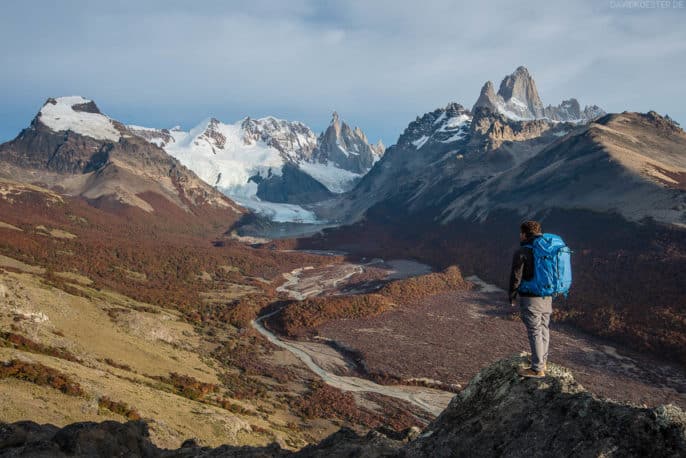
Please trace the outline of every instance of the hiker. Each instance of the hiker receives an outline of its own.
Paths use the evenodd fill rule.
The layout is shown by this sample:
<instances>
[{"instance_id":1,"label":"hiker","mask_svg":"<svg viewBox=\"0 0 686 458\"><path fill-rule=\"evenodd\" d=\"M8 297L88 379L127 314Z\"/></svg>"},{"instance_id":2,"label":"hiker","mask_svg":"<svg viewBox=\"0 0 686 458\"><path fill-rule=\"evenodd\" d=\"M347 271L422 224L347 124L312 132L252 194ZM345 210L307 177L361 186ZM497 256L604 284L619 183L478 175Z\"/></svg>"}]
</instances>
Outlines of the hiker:
<instances>
[{"instance_id":1,"label":"hiker","mask_svg":"<svg viewBox=\"0 0 686 458\"><path fill-rule=\"evenodd\" d=\"M520 314L526 328L531 350L531 367L518 370L519 374L525 377L544 378L547 364L550 335L549 330L553 295L561 294L566 295L571 285L570 251L559 236L552 234L543 234L540 223L530 220L522 223L520 227L520 247L514 254L510 278L509 297L512 308L516 305L519 296Z\"/></svg>"}]
</instances>

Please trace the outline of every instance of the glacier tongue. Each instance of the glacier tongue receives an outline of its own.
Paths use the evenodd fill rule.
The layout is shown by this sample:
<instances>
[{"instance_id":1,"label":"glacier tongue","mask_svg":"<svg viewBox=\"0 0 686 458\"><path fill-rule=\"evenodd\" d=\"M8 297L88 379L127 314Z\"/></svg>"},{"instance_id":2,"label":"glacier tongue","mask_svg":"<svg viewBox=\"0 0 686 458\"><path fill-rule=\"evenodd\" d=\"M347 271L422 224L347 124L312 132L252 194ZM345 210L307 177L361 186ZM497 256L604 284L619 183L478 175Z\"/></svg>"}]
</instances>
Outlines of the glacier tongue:
<instances>
[{"instance_id":1,"label":"glacier tongue","mask_svg":"<svg viewBox=\"0 0 686 458\"><path fill-rule=\"evenodd\" d=\"M329 162L325 163L305 162L298 164L303 171L324 185L330 191L334 193L342 193L350 190L363 175L339 168Z\"/></svg>"}]
</instances>

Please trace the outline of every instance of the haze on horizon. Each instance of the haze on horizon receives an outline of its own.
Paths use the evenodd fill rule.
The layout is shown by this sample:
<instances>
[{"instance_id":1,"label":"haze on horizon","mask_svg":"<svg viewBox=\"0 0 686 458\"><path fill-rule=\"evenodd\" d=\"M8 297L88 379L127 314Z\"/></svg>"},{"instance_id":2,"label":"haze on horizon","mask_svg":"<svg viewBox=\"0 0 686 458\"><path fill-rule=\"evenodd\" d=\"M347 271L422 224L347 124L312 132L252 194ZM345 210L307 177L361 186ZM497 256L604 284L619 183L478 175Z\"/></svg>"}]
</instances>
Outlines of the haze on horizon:
<instances>
[{"instance_id":1,"label":"haze on horizon","mask_svg":"<svg viewBox=\"0 0 686 458\"><path fill-rule=\"evenodd\" d=\"M597 104L609 112L656 110L686 124L684 76L686 72L686 2L676 1L661 9L656 2L592 1L568 2L460 2L437 0L424 2L370 1L262 0L242 3L213 0L200 1L94 2L80 0L23 2L12 0L4 2L0 23L2 45L0 81L0 142L14 138L30 121L47 97L78 94L95 100L103 112L123 122L154 127L192 127L210 115L231 123L246 116L259 117L269 115L305 122L316 131L324 130L334 109L347 121L362 128L372 142L380 138L388 145L393 144L406 125L418 115L455 101L471 108L485 80L492 80L495 84L521 64L531 71L544 104L557 104L565 98L576 97L582 105Z\"/></svg>"}]
</instances>

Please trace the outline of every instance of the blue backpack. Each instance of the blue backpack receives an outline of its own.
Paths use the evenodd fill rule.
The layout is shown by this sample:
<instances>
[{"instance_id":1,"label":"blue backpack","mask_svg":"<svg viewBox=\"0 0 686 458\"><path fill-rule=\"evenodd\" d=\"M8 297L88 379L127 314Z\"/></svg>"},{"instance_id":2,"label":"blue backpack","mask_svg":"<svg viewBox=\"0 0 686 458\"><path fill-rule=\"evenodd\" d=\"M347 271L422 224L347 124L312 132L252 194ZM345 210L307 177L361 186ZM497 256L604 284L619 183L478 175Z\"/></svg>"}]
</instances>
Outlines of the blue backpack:
<instances>
[{"instance_id":1,"label":"blue backpack","mask_svg":"<svg viewBox=\"0 0 686 458\"><path fill-rule=\"evenodd\" d=\"M553 296L564 295L566 298L572 282L571 259L571 251L558 235L545 233L534 239L532 243L524 246L530 247L533 251L534 261L534 274L531 280L523 280L518 288L519 292L540 296Z\"/></svg>"}]
</instances>

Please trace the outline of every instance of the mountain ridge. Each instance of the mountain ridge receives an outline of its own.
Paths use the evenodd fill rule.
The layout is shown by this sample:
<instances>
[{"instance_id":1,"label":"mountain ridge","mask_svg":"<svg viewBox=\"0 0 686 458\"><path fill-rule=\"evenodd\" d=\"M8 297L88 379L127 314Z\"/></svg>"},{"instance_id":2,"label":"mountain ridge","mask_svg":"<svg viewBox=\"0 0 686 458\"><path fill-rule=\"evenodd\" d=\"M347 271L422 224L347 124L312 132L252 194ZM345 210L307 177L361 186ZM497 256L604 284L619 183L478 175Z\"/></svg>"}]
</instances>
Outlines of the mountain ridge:
<instances>
[{"instance_id":1,"label":"mountain ridge","mask_svg":"<svg viewBox=\"0 0 686 458\"><path fill-rule=\"evenodd\" d=\"M199 211L203 207L219 213L227 211L235 216L243 212L231 200L220 194L160 148L132 135L123 124L102 114L93 101L76 96L61 98L49 98L28 127L23 129L15 139L0 145L0 174L10 178L30 182L42 182L67 194L81 196L94 202L104 198L114 199L124 205L130 205L152 213L156 208L140 196L148 192L156 193L187 212Z\"/></svg>"},{"instance_id":2,"label":"mountain ridge","mask_svg":"<svg viewBox=\"0 0 686 458\"><path fill-rule=\"evenodd\" d=\"M549 105L545 107L540 97L534 80L526 67L520 66L511 74L504 77L496 94L494 90L494 86L491 81L487 81L482 88L479 96L472 109L473 112L480 106L505 115L510 119L518 120L548 119L552 121L571 122L581 123L591 121L606 113L598 105L587 106L582 110L578 101L574 98L566 99L557 106Z\"/></svg>"},{"instance_id":3,"label":"mountain ridge","mask_svg":"<svg viewBox=\"0 0 686 458\"><path fill-rule=\"evenodd\" d=\"M314 214L299 206L328 199L350 189L364 175L383 152L383 144L370 145L366 136L359 127L353 129L334 112L330 126L318 137L302 122L284 120L270 116L257 119L247 117L233 124L226 124L214 118L209 118L187 132L180 129L156 129L128 126L137 135L161 146L170 154L197 173L207 182L251 209L277 221L316 222Z\"/></svg>"}]
</instances>

